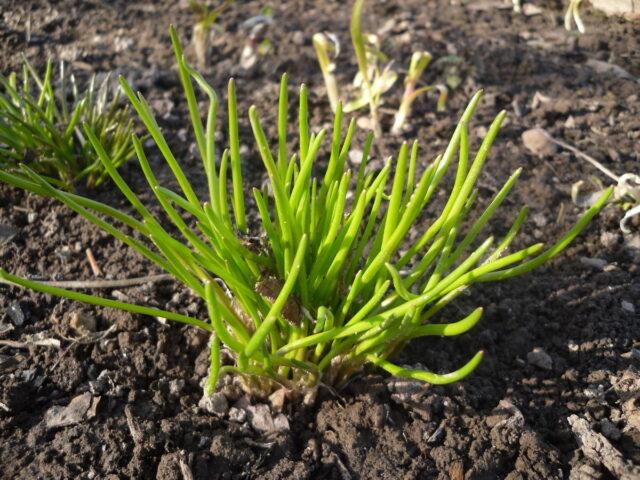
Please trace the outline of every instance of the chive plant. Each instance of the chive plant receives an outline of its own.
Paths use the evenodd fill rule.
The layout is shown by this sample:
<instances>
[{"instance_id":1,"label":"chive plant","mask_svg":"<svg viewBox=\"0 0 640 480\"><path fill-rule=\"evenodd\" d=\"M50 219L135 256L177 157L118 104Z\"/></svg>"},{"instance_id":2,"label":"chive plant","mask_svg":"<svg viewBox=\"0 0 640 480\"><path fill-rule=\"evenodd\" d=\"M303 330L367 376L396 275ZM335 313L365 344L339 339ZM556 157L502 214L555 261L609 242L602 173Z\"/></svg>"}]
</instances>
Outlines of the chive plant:
<instances>
[{"instance_id":1,"label":"chive plant","mask_svg":"<svg viewBox=\"0 0 640 480\"><path fill-rule=\"evenodd\" d=\"M34 171L47 177L51 183L70 191L78 180L84 179L88 188L100 185L109 175L84 133L81 125L88 125L112 160L113 165L117 167L133 156L134 150L130 138L134 126L129 106L122 106L119 90L112 94L108 77L98 85L94 75L84 90L79 89L74 76L66 74L64 62L59 65L59 85L55 85L52 61L48 61L44 76L40 76L29 62L24 58L21 80L14 72L7 77L0 75L0 169L16 170L20 162L25 163Z\"/></svg>"},{"instance_id":2,"label":"chive plant","mask_svg":"<svg viewBox=\"0 0 640 480\"><path fill-rule=\"evenodd\" d=\"M22 176L0 172L1 181L59 200L175 277L206 303L209 318L204 319L57 288L0 271L3 281L70 299L167 319L200 328L211 334L210 370L205 391L212 393L221 374L239 374L250 393L265 394L283 385L297 392L320 383L340 385L369 363L395 375L440 384L457 381L476 369L484 353L478 352L458 370L444 374L398 366L388 358L416 337L459 335L471 329L480 319L483 308L477 308L456 322L440 323L436 314L473 284L507 279L528 272L558 254L581 232L611 194L609 189L560 240L547 249L540 243L509 253L509 249L528 211L524 206L503 238L478 240L481 232L515 184L520 171L515 172L473 222L467 222L476 201L476 182L506 113L497 115L475 156L470 151L467 126L482 94L476 94L463 114L445 151L418 174L419 143L402 144L396 157L388 159L382 169L372 172L366 167L374 135L366 137L358 170L353 172L346 163L356 130L353 118L345 131L343 111L338 101L332 132L310 130L308 119L308 93L304 84L299 92L296 140L290 140L287 76L281 77L276 146L272 149L255 106L250 107L248 114L257 149L268 175L268 185L252 192L260 218L261 247L251 247L243 187L235 83L229 81L227 101L228 146L220 152L215 140L219 106L217 94L185 60L174 28L170 32L208 191L203 197L198 196L168 145L145 99L120 78L121 86L175 176L179 189L172 191L158 183L139 138L132 136L139 163L151 190L181 237L171 235L143 204L119 174L90 125L84 130L107 172L140 217L55 188L25 164ZM433 222L411 242L407 237L434 199L447 172L456 164L456 172L445 203L435 214ZM209 97L209 107L203 123L196 91ZM235 363L221 366L221 348L231 351ZM325 159L321 153L326 139L331 148ZM322 176L314 176L318 166L324 167ZM126 233L119 223L135 233Z\"/></svg>"}]
</instances>

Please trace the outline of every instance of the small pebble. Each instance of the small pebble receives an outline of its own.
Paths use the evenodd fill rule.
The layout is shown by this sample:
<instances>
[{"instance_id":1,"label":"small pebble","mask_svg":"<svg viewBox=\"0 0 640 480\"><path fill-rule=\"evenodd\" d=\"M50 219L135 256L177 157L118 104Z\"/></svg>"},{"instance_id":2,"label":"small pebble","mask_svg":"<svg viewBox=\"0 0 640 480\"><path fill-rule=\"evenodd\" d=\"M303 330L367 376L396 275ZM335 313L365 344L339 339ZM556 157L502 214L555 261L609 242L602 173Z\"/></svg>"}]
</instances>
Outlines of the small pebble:
<instances>
[{"instance_id":1,"label":"small pebble","mask_svg":"<svg viewBox=\"0 0 640 480\"><path fill-rule=\"evenodd\" d=\"M620 235L615 232L606 231L601 234L600 239L601 242L604 247L609 248L613 247L619 243L620 239Z\"/></svg>"},{"instance_id":2,"label":"small pebble","mask_svg":"<svg viewBox=\"0 0 640 480\"><path fill-rule=\"evenodd\" d=\"M362 160L363 151L354 149L349 151L348 156L349 159L351 164L357 166L361 164Z\"/></svg>"},{"instance_id":3,"label":"small pebble","mask_svg":"<svg viewBox=\"0 0 640 480\"><path fill-rule=\"evenodd\" d=\"M185 380L183 379L174 379L169 382L169 391L170 395L175 396L179 396L184 388L185 386Z\"/></svg>"},{"instance_id":4,"label":"small pebble","mask_svg":"<svg viewBox=\"0 0 640 480\"><path fill-rule=\"evenodd\" d=\"M260 433L269 433L275 431L275 424L269 408L266 404L247 405L246 410L249 422L254 430Z\"/></svg>"},{"instance_id":5,"label":"small pebble","mask_svg":"<svg viewBox=\"0 0 640 480\"><path fill-rule=\"evenodd\" d=\"M19 327L23 325L25 320L25 316L18 302L16 302L11 304L7 310L8 315L14 324Z\"/></svg>"},{"instance_id":6,"label":"small pebble","mask_svg":"<svg viewBox=\"0 0 640 480\"><path fill-rule=\"evenodd\" d=\"M581 257L580 260L582 264L588 266L592 268L601 270L605 268L607 264L605 260L598 258Z\"/></svg>"},{"instance_id":7,"label":"small pebble","mask_svg":"<svg viewBox=\"0 0 640 480\"><path fill-rule=\"evenodd\" d=\"M524 146L531 154L542 157L553 155L556 151L556 147L549 139L543 129L539 128L534 128L524 131L521 137Z\"/></svg>"},{"instance_id":8,"label":"small pebble","mask_svg":"<svg viewBox=\"0 0 640 480\"><path fill-rule=\"evenodd\" d=\"M274 430L278 432L289 431L290 427L289 422L287 418L284 414L278 414L273 418Z\"/></svg>"},{"instance_id":9,"label":"small pebble","mask_svg":"<svg viewBox=\"0 0 640 480\"><path fill-rule=\"evenodd\" d=\"M282 388L272 393L269 397L269 402L273 411L276 412L282 412L284 406L286 395L286 391Z\"/></svg>"},{"instance_id":10,"label":"small pebble","mask_svg":"<svg viewBox=\"0 0 640 480\"><path fill-rule=\"evenodd\" d=\"M246 411L243 409L238 408L234 407L231 407L228 412L228 417L230 421L238 422L239 423L243 423L246 419Z\"/></svg>"},{"instance_id":11,"label":"small pebble","mask_svg":"<svg viewBox=\"0 0 640 480\"><path fill-rule=\"evenodd\" d=\"M634 304L628 301L624 301L624 299L621 303L621 305L622 309L630 313L635 314L635 309Z\"/></svg>"},{"instance_id":12,"label":"small pebble","mask_svg":"<svg viewBox=\"0 0 640 480\"><path fill-rule=\"evenodd\" d=\"M305 41L305 37L303 32L299 31L295 31L292 36L292 43L299 46L304 45Z\"/></svg>"},{"instance_id":13,"label":"small pebble","mask_svg":"<svg viewBox=\"0 0 640 480\"><path fill-rule=\"evenodd\" d=\"M529 364L533 365L545 370L551 370L553 366L553 362L551 357L540 347L537 347L527 354L527 360Z\"/></svg>"},{"instance_id":14,"label":"small pebble","mask_svg":"<svg viewBox=\"0 0 640 480\"><path fill-rule=\"evenodd\" d=\"M86 417L92 402L92 395L88 392L72 399L66 407L60 406L54 406L45 412L45 424L48 429L70 426L82 422Z\"/></svg>"},{"instance_id":15,"label":"small pebble","mask_svg":"<svg viewBox=\"0 0 640 480\"><path fill-rule=\"evenodd\" d=\"M222 393L217 392L209 396L204 395L199 401L198 406L202 411L220 416L224 416L228 412L229 408L227 399Z\"/></svg>"},{"instance_id":16,"label":"small pebble","mask_svg":"<svg viewBox=\"0 0 640 480\"><path fill-rule=\"evenodd\" d=\"M91 333L96 331L97 326L96 318L81 311L75 311L70 314L69 319L69 326L79 334L82 336L85 336Z\"/></svg>"}]
</instances>

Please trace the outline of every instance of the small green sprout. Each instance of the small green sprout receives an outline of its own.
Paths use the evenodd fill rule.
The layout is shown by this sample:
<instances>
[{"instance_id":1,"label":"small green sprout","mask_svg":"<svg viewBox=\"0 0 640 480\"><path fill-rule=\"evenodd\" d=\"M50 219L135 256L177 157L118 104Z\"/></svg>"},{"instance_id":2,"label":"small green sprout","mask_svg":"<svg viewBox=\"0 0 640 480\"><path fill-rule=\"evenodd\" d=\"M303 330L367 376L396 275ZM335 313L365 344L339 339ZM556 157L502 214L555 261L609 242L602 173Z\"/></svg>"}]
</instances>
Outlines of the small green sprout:
<instances>
[{"instance_id":1,"label":"small green sprout","mask_svg":"<svg viewBox=\"0 0 640 480\"><path fill-rule=\"evenodd\" d=\"M112 93L108 75L98 87L94 75L91 79L87 88L80 93L73 74L67 78L64 63L60 63L58 88L53 81L53 64L48 60L44 77L40 77L25 57L20 82L15 72L6 77L0 74L0 169L16 170L20 161L62 188L70 190L78 180L85 179L88 188L100 185L108 175L91 144L87 140L80 125L87 124L100 140L116 168L132 156L134 152L130 137L133 130L133 123L128 106L122 106L119 92Z\"/></svg>"},{"instance_id":2,"label":"small green sprout","mask_svg":"<svg viewBox=\"0 0 640 480\"><path fill-rule=\"evenodd\" d=\"M633 217L640 216L640 175L631 173L626 173L622 175L617 175L599 162L594 158L575 147L561 140L552 137L548 132L544 131L544 134L549 141L565 149L570 151L579 158L589 163L616 183L610 201L620 206L625 213L619 223L620 229L624 234L630 234L632 230L628 227L628 223ZM575 204L579 206L588 206L595 202L605 188L600 179L593 177L592 182L599 190L597 193L582 195L581 190L584 184L583 180L573 183L571 190L571 197Z\"/></svg>"},{"instance_id":3,"label":"small green sprout","mask_svg":"<svg viewBox=\"0 0 640 480\"><path fill-rule=\"evenodd\" d=\"M350 33L359 70L354 79L353 85L358 93L356 97L344 103L343 112L348 113L369 106L370 115L369 125L376 138L382 134L378 112L382 103L382 96L391 89L398 79L398 75L392 68L394 62L389 62L381 51L378 36L362 32L361 22L364 0L355 0L352 11L350 23ZM410 113L413 102L422 94L434 89L440 92L437 107L438 111L443 111L449 90L442 84L417 89L417 84L423 72L432 59L428 52L418 51L412 55L408 72L405 79L405 89L400 106L396 114L391 132L396 135L400 133ZM339 53L339 44L334 37L326 33L318 33L313 36L313 42L326 87L331 107L335 114L340 97L336 78L334 74L336 66L333 60ZM385 62L382 68L380 62Z\"/></svg>"},{"instance_id":4,"label":"small green sprout","mask_svg":"<svg viewBox=\"0 0 640 480\"><path fill-rule=\"evenodd\" d=\"M378 65L378 59L382 57L378 44L378 38L374 35L363 35L361 27L361 18L365 0L355 0L350 21L350 33L358 65L359 72L354 81L355 87L360 87L361 95L358 99L345 105L345 112L357 110L367 104L369 105L371 126L375 136L380 137L381 131L378 116L378 108L383 94L391 88L397 79L397 74L391 70L391 64L387 64L385 68L381 70ZM369 42L370 47L366 48Z\"/></svg>"},{"instance_id":5,"label":"small green sprout","mask_svg":"<svg viewBox=\"0 0 640 480\"><path fill-rule=\"evenodd\" d=\"M586 31L584 24L581 18L579 10L582 0L570 0L564 17L564 26L567 31L572 31L574 22L579 33L584 34ZM522 12L521 0L513 0L513 10L518 13Z\"/></svg>"},{"instance_id":6,"label":"small green sprout","mask_svg":"<svg viewBox=\"0 0 640 480\"><path fill-rule=\"evenodd\" d=\"M586 30L583 22L581 18L579 10L582 0L570 0L564 19L564 25L566 30L571 31L574 22L578 31L582 34L584 34Z\"/></svg>"},{"instance_id":7,"label":"small green sprout","mask_svg":"<svg viewBox=\"0 0 640 480\"><path fill-rule=\"evenodd\" d=\"M443 85L428 86L417 88L417 84L423 72L431 61L432 57L430 53L425 51L419 51L413 53L407 75L405 79L405 88L401 103L396 113L391 131L392 134L400 134L407 119L410 115L413 102L422 94L434 89L439 90L439 97L437 103L437 111L444 111L448 93L447 87Z\"/></svg>"},{"instance_id":8,"label":"small green sprout","mask_svg":"<svg viewBox=\"0 0 640 480\"><path fill-rule=\"evenodd\" d=\"M209 45L209 38L214 25L217 20L228 6L232 4L235 0L225 0L219 5L213 8L210 8L207 1L203 0L189 0L189 6L196 15L197 20L193 27L192 38L192 43L195 52L197 65L199 69L204 70L207 64Z\"/></svg>"},{"instance_id":9,"label":"small green sprout","mask_svg":"<svg viewBox=\"0 0 640 480\"><path fill-rule=\"evenodd\" d=\"M439 312L475 283L503 280L528 272L560 253L584 229L612 193L608 189L561 239L547 249L540 243L508 252L528 210L523 207L502 239L478 238L515 184L521 170L515 171L474 221L468 221L478 193L475 186L505 116L502 111L493 122L474 157L471 153L467 129L482 93L476 93L463 114L445 151L423 168L418 163L419 143L403 143L395 159L389 158L380 171L366 168L374 135L368 135L357 172L350 171L347 160L355 135L355 120L351 120L345 132L341 104L337 104L332 133L309 130L306 86L300 87L297 138L292 142L289 136L287 76L282 76L277 123L277 147L272 150L255 105L248 114L257 150L270 180L265 188L252 190L261 222L259 246L249 241L248 232L257 233L246 220L240 156L235 84L230 80L227 100L228 146L220 154L215 141L218 97L202 76L186 63L175 30L170 30L197 147L208 187L205 199L196 193L161 132L145 99L120 78L121 85L174 175L179 187L175 192L159 185L139 138L132 137L141 169L163 210L180 235L170 233L125 183L89 125L84 128L103 165L140 218L103 204L58 190L26 165L21 176L0 172L1 181L59 200L175 277L207 304L208 320L58 288L0 271L0 278L5 282L83 302L159 317L200 328L212 335L207 393L213 392L221 375L236 373L250 393L263 396L283 386L297 393L320 384L341 385L369 363L395 375L441 385L456 381L471 373L483 359L481 350L456 371L445 374L393 365L388 358L411 340L419 337L460 335L474 327L481 317L482 307L466 313L460 320L443 323L436 320ZM434 220L411 242L409 232L416 227L444 184L449 191L447 201L428 216ZM210 101L204 125L198 107L195 85ZM234 364L221 365L222 348L230 351ZM453 182L441 182L454 163L458 163ZM320 160L325 139L331 143L327 158ZM323 176L315 176L317 163L325 166Z\"/></svg>"},{"instance_id":10,"label":"small green sprout","mask_svg":"<svg viewBox=\"0 0 640 480\"><path fill-rule=\"evenodd\" d=\"M334 73L336 66L332 59L338 54L338 43L333 41L329 35L324 33L317 33L312 36L312 41L321 70L327 91L327 93L332 111L335 112L340 99L337 82Z\"/></svg>"}]
</instances>

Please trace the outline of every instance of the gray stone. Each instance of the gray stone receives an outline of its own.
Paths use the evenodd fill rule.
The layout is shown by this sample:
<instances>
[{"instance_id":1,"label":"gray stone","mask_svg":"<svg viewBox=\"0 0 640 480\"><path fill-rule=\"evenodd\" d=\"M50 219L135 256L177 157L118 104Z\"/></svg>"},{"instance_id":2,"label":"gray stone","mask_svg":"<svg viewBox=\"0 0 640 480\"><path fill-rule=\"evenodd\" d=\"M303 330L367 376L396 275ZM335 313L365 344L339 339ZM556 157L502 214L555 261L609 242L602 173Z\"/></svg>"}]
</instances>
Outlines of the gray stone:
<instances>
[{"instance_id":1,"label":"gray stone","mask_svg":"<svg viewBox=\"0 0 640 480\"><path fill-rule=\"evenodd\" d=\"M277 414L273 419L274 429L278 432L289 431L290 427L289 422L287 418L284 414Z\"/></svg>"},{"instance_id":2,"label":"gray stone","mask_svg":"<svg viewBox=\"0 0 640 480\"><path fill-rule=\"evenodd\" d=\"M551 357L540 347L537 347L527 354L527 360L529 364L533 365L545 370L551 370L553 367L553 362Z\"/></svg>"},{"instance_id":3,"label":"gray stone","mask_svg":"<svg viewBox=\"0 0 640 480\"><path fill-rule=\"evenodd\" d=\"M25 316L18 302L14 302L9 306L7 310L7 314L14 324L14 325L19 327L23 325L25 320Z\"/></svg>"},{"instance_id":4,"label":"gray stone","mask_svg":"<svg viewBox=\"0 0 640 480\"><path fill-rule=\"evenodd\" d=\"M624 301L624 299L621 303L621 305L622 309L630 313L635 314L635 308L634 304L628 301Z\"/></svg>"},{"instance_id":5,"label":"gray stone","mask_svg":"<svg viewBox=\"0 0 640 480\"><path fill-rule=\"evenodd\" d=\"M11 225L4 224L0 224L0 245L2 245L9 242L18 232L17 228Z\"/></svg>"},{"instance_id":6,"label":"gray stone","mask_svg":"<svg viewBox=\"0 0 640 480\"><path fill-rule=\"evenodd\" d=\"M266 404L257 404L255 405L250 405L246 407L246 411L249 422L254 430L260 433L269 433L274 431L275 429L274 421L269 408Z\"/></svg>"},{"instance_id":7,"label":"gray stone","mask_svg":"<svg viewBox=\"0 0 640 480\"><path fill-rule=\"evenodd\" d=\"M198 407L202 410L208 413L214 414L219 416L223 416L227 413L229 409L228 402L226 398L222 393L217 392L209 396L203 395L198 404Z\"/></svg>"},{"instance_id":8,"label":"gray stone","mask_svg":"<svg viewBox=\"0 0 640 480\"><path fill-rule=\"evenodd\" d=\"M47 428L53 428L64 427L76 424L82 422L86 417L92 404L92 395L87 392L72 399L70 403L66 407L58 406L51 407L45 414L44 420Z\"/></svg>"}]
</instances>

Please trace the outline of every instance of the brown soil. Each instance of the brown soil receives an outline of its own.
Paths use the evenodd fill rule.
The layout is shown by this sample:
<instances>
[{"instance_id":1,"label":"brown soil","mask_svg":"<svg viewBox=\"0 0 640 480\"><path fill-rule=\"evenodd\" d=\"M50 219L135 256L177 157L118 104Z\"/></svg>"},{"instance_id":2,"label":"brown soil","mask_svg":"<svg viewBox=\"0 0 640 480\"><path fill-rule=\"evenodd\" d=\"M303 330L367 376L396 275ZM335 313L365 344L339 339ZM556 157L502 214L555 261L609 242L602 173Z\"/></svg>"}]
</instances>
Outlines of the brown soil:
<instances>
[{"instance_id":1,"label":"brown soil","mask_svg":"<svg viewBox=\"0 0 640 480\"><path fill-rule=\"evenodd\" d=\"M623 237L616 226L621 210L609 206L561 258L523 278L475 289L456 308L485 305L483 321L474 331L459 338L414 342L395 361L444 371L458 367L478 349L486 350L486 358L473 376L449 387L434 387L403 383L374 372L358 377L339 393L321 390L313 407L284 406L291 430L264 436L244 424L199 411L200 382L206 373L206 339L192 329L162 324L145 317L86 306L0 285L0 327L15 324L9 310L23 312L24 323L0 334L0 477L4 479L65 478L183 478L179 464L188 464L195 478L391 478L487 479L614 478L605 467L584 457L566 419L571 413L587 419L596 431L603 432L628 462L640 463L638 410L615 388L623 374L637 377L640 324L640 288L637 234ZM640 133L639 70L640 27L584 9L588 33L580 38L561 29L561 1L537 1L541 14L524 18L489 1L467 2L405 0L376 2L365 20L370 29L384 27L383 50L404 65L415 48L428 48L436 59L458 56L461 85L452 93L446 112L436 114L433 97L418 101L406 139L420 138L425 162L442 150L470 94L482 86L486 92L471 129L476 138L501 108L510 113L481 182L480 197L488 198L513 169L525 167L516 192L489 229L501 234L524 202L533 210L518 244L557 238L580 215L569 196L571 184L598 172L565 151L542 159L528 154L520 141L523 130L538 126L578 146L618 173L638 172ZM0 66L5 73L19 66L21 52L40 66L48 55L69 61L80 76L105 71L121 72L147 96L189 172L199 168L182 137L187 123L166 31L169 23L176 24L185 40L194 17L177 2L2 1L0 24ZM221 93L229 76L238 78L241 112L255 102L267 123L274 124L278 76L287 71L293 86L303 81L311 86L312 123L317 129L331 118L310 40L312 33L326 29L337 33L343 45L339 78L346 85L356 68L349 51L347 2L273 1L275 22L270 35L276 51L248 73L238 66L245 33L238 25L261 10L263 1L236 2L223 17L206 76ZM143 259L56 203L0 185L0 223L17 229L15 237L0 245L0 266L17 274L50 279L92 279L84 251L91 248L106 278L132 277L156 272ZM132 301L203 315L202 305L171 282L120 290ZM54 406L64 406L84 392L91 392L92 405L78 424L47 429L44 415ZM104 337L91 342L77 341L68 321L75 311L94 318ZM245 156L248 182L259 185L264 176L256 155ZM109 185L89 194L124 209L128 207ZM548 369L531 364L527 355L536 348L542 348L552 359ZM445 81L445 63L434 62L425 76L430 83ZM137 191L145 189L133 161L122 172ZM379 156L393 152L401 140L387 135L378 144ZM12 344L36 338L60 340L60 347ZM608 61L626 70L628 76L597 69ZM397 104L400 92L388 96L389 106ZM151 158L163 178L160 159ZM385 115L383 125L387 130L393 117ZM246 120L243 136L251 146ZM537 92L549 101L534 102Z\"/></svg>"}]
</instances>

